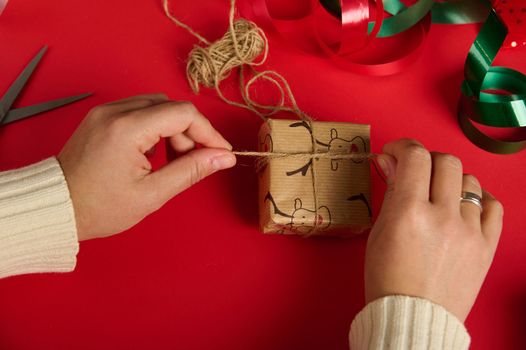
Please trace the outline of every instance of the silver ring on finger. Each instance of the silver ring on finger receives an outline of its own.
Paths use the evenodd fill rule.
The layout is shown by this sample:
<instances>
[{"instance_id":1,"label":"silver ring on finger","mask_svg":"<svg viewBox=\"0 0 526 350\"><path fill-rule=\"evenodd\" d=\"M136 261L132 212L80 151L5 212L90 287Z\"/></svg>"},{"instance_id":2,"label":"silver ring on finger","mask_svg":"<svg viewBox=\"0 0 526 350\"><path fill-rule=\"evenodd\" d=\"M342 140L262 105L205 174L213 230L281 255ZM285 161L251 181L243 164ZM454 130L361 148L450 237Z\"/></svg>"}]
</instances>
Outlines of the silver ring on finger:
<instances>
[{"instance_id":1,"label":"silver ring on finger","mask_svg":"<svg viewBox=\"0 0 526 350\"><path fill-rule=\"evenodd\" d=\"M465 191L461 193L460 202L464 202L473 204L479 207L480 211L483 212L482 199L478 194L471 192Z\"/></svg>"}]
</instances>

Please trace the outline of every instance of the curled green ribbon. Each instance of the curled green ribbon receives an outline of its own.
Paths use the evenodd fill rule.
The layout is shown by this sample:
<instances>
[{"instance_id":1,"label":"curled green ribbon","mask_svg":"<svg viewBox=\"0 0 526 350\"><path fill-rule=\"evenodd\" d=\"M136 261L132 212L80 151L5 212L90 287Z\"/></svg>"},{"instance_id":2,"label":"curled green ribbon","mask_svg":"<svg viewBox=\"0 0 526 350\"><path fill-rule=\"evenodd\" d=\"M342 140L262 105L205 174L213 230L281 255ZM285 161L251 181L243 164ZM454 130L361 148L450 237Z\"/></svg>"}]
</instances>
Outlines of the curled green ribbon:
<instances>
[{"instance_id":1,"label":"curled green ribbon","mask_svg":"<svg viewBox=\"0 0 526 350\"><path fill-rule=\"evenodd\" d=\"M414 26L430 12L434 4L434 0L420 0L408 8L398 0L388 0L384 2L384 10L393 16L384 20L377 37L389 37L403 32ZM368 26L369 32L371 32L374 26L375 22L370 22Z\"/></svg>"},{"instance_id":2,"label":"curled green ribbon","mask_svg":"<svg viewBox=\"0 0 526 350\"><path fill-rule=\"evenodd\" d=\"M459 24L478 23L482 22L487 18L489 10L491 9L491 4L483 0L456 0L458 1L437 2L436 1L432 9L432 22L439 24Z\"/></svg>"},{"instance_id":3,"label":"curled green ribbon","mask_svg":"<svg viewBox=\"0 0 526 350\"><path fill-rule=\"evenodd\" d=\"M506 141L493 138L479 130L473 122L492 127L507 128L513 127L524 130L526 126L526 76L518 71L504 67L495 67L491 66L506 37L508 32L505 25L495 12L491 10L483 26L470 49L465 64L464 73L465 79L462 85L462 94L458 107L458 117L459 123L466 136L477 146L490 152L501 154L509 154L517 152L526 147L526 138L516 141Z\"/></svg>"}]
</instances>

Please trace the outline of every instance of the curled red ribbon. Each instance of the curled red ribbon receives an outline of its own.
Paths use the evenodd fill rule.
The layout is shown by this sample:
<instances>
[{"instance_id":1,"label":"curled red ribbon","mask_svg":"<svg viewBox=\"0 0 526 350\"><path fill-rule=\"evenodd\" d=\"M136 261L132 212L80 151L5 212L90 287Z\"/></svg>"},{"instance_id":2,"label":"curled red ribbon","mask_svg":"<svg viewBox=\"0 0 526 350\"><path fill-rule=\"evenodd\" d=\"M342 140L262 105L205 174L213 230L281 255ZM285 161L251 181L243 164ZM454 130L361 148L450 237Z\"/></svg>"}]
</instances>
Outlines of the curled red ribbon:
<instances>
[{"instance_id":1,"label":"curled red ribbon","mask_svg":"<svg viewBox=\"0 0 526 350\"><path fill-rule=\"evenodd\" d=\"M369 0L341 0L341 23L342 23L340 44L339 51L340 54L347 54L355 52L365 47L375 37L377 33L371 33L371 36L368 35L368 20L370 16L369 9ZM377 4L382 4L382 2L378 0Z\"/></svg>"},{"instance_id":2,"label":"curled red ribbon","mask_svg":"<svg viewBox=\"0 0 526 350\"><path fill-rule=\"evenodd\" d=\"M388 38L378 38L377 35L381 28L384 17L383 1L376 1L374 7L369 0L340 0L341 10L341 17L339 21L327 12L320 4L318 0L310 0L307 14L286 19L275 18L271 13L266 0L243 0L238 3L238 7L244 16L255 21L266 29L272 29L285 37L294 38L288 42L295 42L301 49L313 52L322 53L340 67L357 73L375 76L383 76L397 73L403 70L417 59L423 47L431 22L430 15L426 16L416 25L401 33ZM368 25L372 19L376 23L369 34Z\"/></svg>"}]
</instances>

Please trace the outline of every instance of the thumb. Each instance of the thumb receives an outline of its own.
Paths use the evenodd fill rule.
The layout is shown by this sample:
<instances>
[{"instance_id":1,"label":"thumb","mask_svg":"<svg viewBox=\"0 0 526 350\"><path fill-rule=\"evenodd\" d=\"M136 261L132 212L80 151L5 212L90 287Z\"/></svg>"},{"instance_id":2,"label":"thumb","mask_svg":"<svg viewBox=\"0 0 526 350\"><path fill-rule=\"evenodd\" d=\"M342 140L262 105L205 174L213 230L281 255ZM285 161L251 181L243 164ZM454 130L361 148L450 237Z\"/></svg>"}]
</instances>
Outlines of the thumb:
<instances>
[{"instance_id":1,"label":"thumb","mask_svg":"<svg viewBox=\"0 0 526 350\"><path fill-rule=\"evenodd\" d=\"M162 204L206 177L220 170L233 167L236 163L236 156L230 151L225 149L207 148L197 149L177 158L155 172L151 173L147 178L150 185L153 186L153 190L159 198L158 199Z\"/></svg>"},{"instance_id":2,"label":"thumb","mask_svg":"<svg viewBox=\"0 0 526 350\"><path fill-rule=\"evenodd\" d=\"M394 181L397 164L396 158L390 155L386 154L380 154L377 158L377 162L385 176L387 184L387 188L385 198L388 199L391 193L394 188Z\"/></svg>"}]
</instances>

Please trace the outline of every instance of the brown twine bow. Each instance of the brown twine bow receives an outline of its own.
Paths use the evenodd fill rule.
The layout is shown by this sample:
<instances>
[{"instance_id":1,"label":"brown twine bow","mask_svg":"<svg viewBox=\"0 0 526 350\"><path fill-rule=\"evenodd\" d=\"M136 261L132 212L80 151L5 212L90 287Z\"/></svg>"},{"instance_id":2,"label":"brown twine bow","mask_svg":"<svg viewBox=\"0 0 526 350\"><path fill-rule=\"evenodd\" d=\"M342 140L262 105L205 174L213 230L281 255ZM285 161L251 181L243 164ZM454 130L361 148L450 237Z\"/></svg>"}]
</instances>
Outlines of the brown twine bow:
<instances>
[{"instance_id":1,"label":"brown twine bow","mask_svg":"<svg viewBox=\"0 0 526 350\"><path fill-rule=\"evenodd\" d=\"M186 71L188 81L195 94L199 93L201 85L214 89L222 101L230 105L250 110L260 117L263 121L267 121L270 116L278 112L291 112L307 123L312 131L313 127L312 118L302 111L298 106L289 84L285 78L277 72L270 70L258 72L254 67L264 64L268 56L268 40L263 30L254 23L242 18L235 19L235 0L230 0L229 23L229 29L221 38L214 42L209 41L189 26L176 18L171 13L169 7L169 0L163 0L163 6L166 16L177 25L187 31L201 42L203 46L195 45L189 54ZM256 163L256 167L260 167L270 159L282 157L316 159L320 158L343 159L371 159L376 156L371 153L338 154L327 152L317 152L313 132L311 133L312 153L247 152L233 151L235 155L257 157L261 161ZM270 82L279 90L279 101L277 105L269 105L261 104L253 100L250 95L250 89L253 84L260 79ZM220 84L235 68L239 68L240 90L243 103L226 98L220 89ZM315 217L318 213L317 190L315 167L311 166ZM253 76L245 82L244 66L250 67ZM315 219L313 233L317 230L317 224Z\"/></svg>"}]
</instances>

